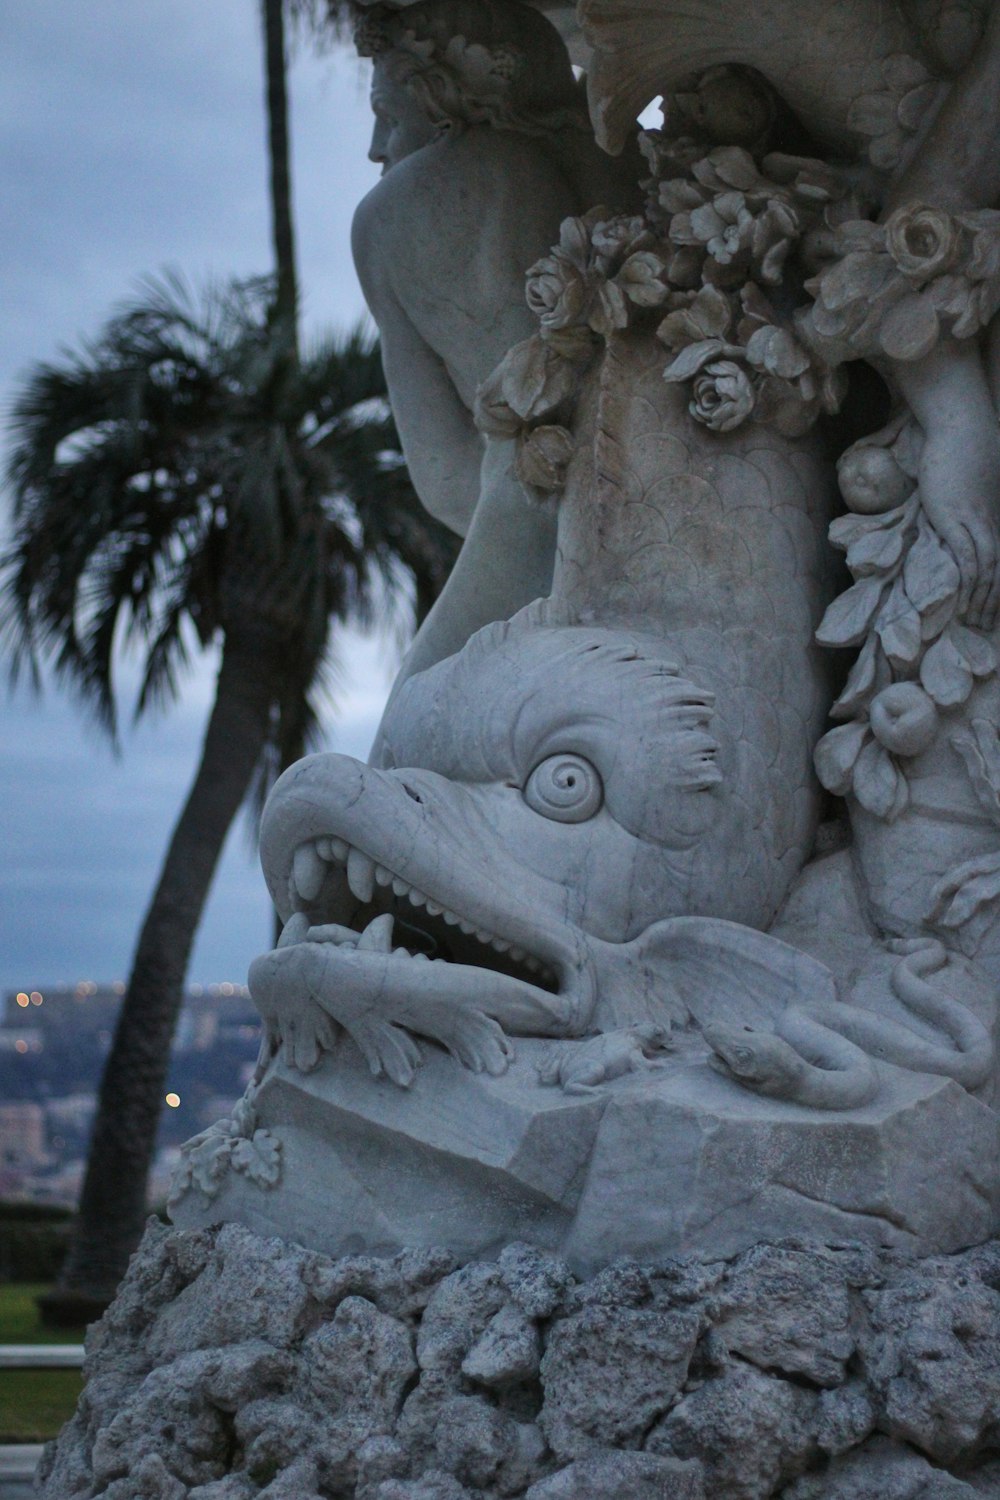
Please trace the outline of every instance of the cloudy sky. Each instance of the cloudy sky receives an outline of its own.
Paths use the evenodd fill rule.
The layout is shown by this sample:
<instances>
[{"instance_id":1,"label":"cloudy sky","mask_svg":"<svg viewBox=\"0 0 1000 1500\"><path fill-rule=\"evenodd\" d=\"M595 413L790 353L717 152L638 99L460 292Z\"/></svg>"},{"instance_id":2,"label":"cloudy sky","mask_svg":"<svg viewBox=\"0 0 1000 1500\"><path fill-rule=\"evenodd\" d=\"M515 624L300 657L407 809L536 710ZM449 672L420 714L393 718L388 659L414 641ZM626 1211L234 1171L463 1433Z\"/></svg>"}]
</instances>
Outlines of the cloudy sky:
<instances>
[{"instance_id":1,"label":"cloudy sky","mask_svg":"<svg viewBox=\"0 0 1000 1500\"><path fill-rule=\"evenodd\" d=\"M261 60L257 0L92 0L87 4L32 0L6 9L0 67L0 319L0 402L5 416L18 380L30 365L96 331L107 314L148 273L175 267L193 281L270 269ZM206 661L188 681L181 703L126 735L120 760L72 705L49 687L40 702L22 690L0 697L0 990L123 977L170 829L194 770L212 691L212 663ZM300 45L291 74L296 212L306 331L347 326L364 311L348 248L351 214L378 174L366 158L370 130L365 67L344 50L319 58ZM190 973L191 981L243 980L250 959L267 944L270 912L244 824L233 830L200 931ZM342 646L349 679L326 723L326 746L363 756L374 731L394 660L391 646L352 638Z\"/></svg>"}]
</instances>

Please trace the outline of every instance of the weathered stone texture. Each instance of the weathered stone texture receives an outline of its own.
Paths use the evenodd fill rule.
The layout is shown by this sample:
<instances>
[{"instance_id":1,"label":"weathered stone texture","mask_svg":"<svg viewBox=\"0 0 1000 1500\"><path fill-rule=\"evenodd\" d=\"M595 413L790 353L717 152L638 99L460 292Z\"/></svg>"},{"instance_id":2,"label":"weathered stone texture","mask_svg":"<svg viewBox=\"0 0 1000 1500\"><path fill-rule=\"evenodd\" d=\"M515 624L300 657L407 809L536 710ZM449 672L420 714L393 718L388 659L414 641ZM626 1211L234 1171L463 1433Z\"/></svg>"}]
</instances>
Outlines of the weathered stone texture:
<instances>
[{"instance_id":1,"label":"weathered stone texture","mask_svg":"<svg viewBox=\"0 0 1000 1500\"><path fill-rule=\"evenodd\" d=\"M461 1266L437 1251L335 1261L231 1225L217 1230L173 1231L153 1222L113 1306L88 1337L87 1388L76 1415L46 1454L40 1489L46 1500L862 1500L1000 1500L1000 1245L924 1261L855 1245L763 1244L730 1261L619 1262L580 1282L555 1257L522 1245L507 1246L495 1260Z\"/></svg>"}]
</instances>

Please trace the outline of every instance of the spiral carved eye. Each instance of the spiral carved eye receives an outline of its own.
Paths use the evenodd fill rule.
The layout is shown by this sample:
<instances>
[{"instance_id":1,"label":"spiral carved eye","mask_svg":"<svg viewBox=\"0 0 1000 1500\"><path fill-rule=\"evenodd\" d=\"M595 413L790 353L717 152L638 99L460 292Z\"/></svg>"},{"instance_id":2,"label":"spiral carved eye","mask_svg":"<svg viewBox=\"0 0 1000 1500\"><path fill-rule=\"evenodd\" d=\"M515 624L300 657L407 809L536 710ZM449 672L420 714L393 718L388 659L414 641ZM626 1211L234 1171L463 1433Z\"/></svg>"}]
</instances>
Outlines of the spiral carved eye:
<instances>
[{"instance_id":1,"label":"spiral carved eye","mask_svg":"<svg viewBox=\"0 0 1000 1500\"><path fill-rule=\"evenodd\" d=\"M543 816L562 822L582 822L594 816L600 808L603 798L603 785L599 773L587 759L569 752L548 756L535 767L524 786L523 795L528 806Z\"/></svg>"}]
</instances>

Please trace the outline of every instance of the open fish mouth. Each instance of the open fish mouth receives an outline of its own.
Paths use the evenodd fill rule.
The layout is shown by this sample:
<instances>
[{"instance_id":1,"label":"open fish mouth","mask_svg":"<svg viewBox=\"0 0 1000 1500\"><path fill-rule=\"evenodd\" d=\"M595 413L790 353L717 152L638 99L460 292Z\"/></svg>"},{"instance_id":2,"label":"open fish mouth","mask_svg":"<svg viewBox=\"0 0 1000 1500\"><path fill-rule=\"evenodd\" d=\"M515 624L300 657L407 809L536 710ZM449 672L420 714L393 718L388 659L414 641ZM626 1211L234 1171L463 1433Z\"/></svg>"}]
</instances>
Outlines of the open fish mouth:
<instances>
[{"instance_id":1,"label":"open fish mouth","mask_svg":"<svg viewBox=\"0 0 1000 1500\"><path fill-rule=\"evenodd\" d=\"M528 983L552 995L559 992L569 956L556 936L540 930L526 938L523 912L506 920L498 904L487 926L472 912L475 902L421 887L337 834L302 841L294 850L287 902L293 911L282 932L279 947L303 941L333 944L341 949L384 953L419 962L437 961L484 969Z\"/></svg>"}]
</instances>

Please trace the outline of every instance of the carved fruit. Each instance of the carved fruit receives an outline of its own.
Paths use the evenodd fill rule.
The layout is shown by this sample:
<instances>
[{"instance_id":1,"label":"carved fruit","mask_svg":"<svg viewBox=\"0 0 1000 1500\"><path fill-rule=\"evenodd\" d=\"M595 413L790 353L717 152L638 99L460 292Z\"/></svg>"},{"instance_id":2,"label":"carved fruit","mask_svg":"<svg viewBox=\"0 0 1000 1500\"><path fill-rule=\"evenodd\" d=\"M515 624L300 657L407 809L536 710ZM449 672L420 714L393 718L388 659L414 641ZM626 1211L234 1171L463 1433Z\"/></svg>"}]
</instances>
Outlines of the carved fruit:
<instances>
[{"instance_id":1,"label":"carved fruit","mask_svg":"<svg viewBox=\"0 0 1000 1500\"><path fill-rule=\"evenodd\" d=\"M880 692L872 702L870 709L870 722L873 733L885 749L905 757L916 755L928 747L934 738L938 722L937 710L932 700L916 683L905 682L891 685Z\"/></svg>"},{"instance_id":2,"label":"carved fruit","mask_svg":"<svg viewBox=\"0 0 1000 1500\"><path fill-rule=\"evenodd\" d=\"M879 514L898 507L907 499L913 488L913 483L887 449L872 445L867 445L848 450L841 459L838 468L839 485L845 501L852 511L863 514Z\"/></svg>"}]
</instances>

